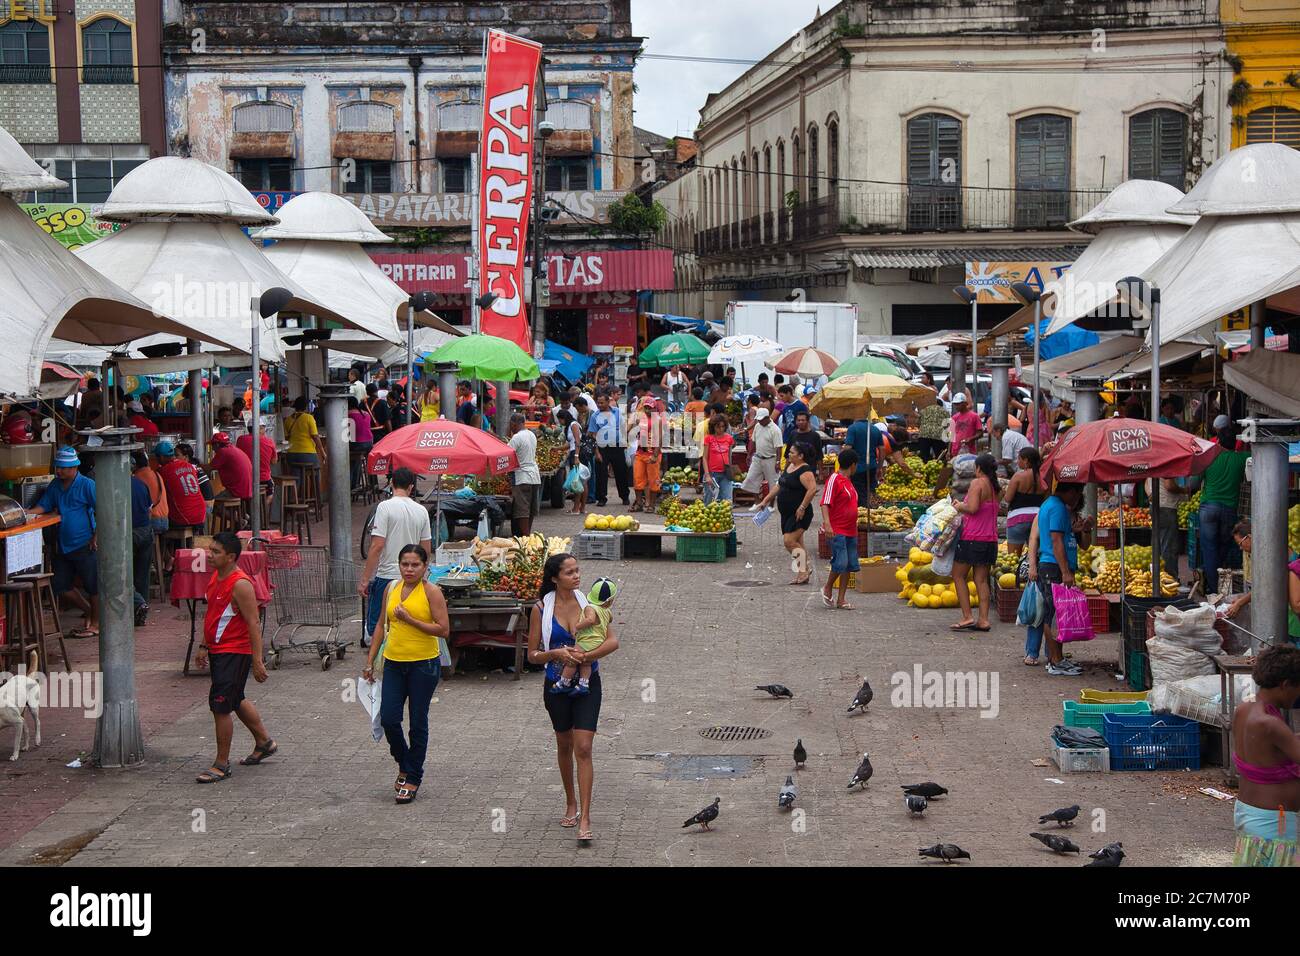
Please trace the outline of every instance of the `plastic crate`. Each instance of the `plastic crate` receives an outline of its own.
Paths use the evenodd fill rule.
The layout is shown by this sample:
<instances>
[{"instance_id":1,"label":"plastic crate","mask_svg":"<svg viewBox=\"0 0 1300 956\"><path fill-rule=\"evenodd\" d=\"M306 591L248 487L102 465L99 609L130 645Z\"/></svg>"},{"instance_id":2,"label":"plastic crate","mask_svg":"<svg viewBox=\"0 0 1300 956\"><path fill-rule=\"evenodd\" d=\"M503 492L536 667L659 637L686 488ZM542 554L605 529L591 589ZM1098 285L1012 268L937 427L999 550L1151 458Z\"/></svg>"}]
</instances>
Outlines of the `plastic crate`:
<instances>
[{"instance_id":1,"label":"plastic crate","mask_svg":"<svg viewBox=\"0 0 1300 956\"><path fill-rule=\"evenodd\" d=\"M729 533L726 539L726 549L725 553L726 557L733 557L737 556L737 546L738 544L737 535L734 527Z\"/></svg>"},{"instance_id":2,"label":"plastic crate","mask_svg":"<svg viewBox=\"0 0 1300 956\"><path fill-rule=\"evenodd\" d=\"M1199 520L1198 513L1194 511L1188 516L1188 525L1186 532L1188 566L1194 572L1200 565L1199 544Z\"/></svg>"},{"instance_id":3,"label":"plastic crate","mask_svg":"<svg viewBox=\"0 0 1300 956\"><path fill-rule=\"evenodd\" d=\"M658 558L663 556L662 543L662 537L657 534L634 534L623 537L623 559L642 558Z\"/></svg>"},{"instance_id":4,"label":"plastic crate","mask_svg":"<svg viewBox=\"0 0 1300 956\"><path fill-rule=\"evenodd\" d=\"M903 502L899 505L906 508L911 512L914 522L920 518L932 506L933 502L928 503L922 502L912 502Z\"/></svg>"},{"instance_id":5,"label":"plastic crate","mask_svg":"<svg viewBox=\"0 0 1300 956\"><path fill-rule=\"evenodd\" d=\"M1110 772L1110 751L1106 748L1069 748L1053 747L1053 760L1062 772Z\"/></svg>"},{"instance_id":6,"label":"plastic crate","mask_svg":"<svg viewBox=\"0 0 1300 956\"><path fill-rule=\"evenodd\" d=\"M1136 702L1121 702L1089 703L1065 699L1062 703L1064 725L1068 727L1080 726L1102 731L1103 714L1151 714L1150 705L1144 701Z\"/></svg>"},{"instance_id":7,"label":"plastic crate","mask_svg":"<svg viewBox=\"0 0 1300 956\"><path fill-rule=\"evenodd\" d=\"M831 541L831 536L827 534L824 527L819 528L817 543L817 551L818 557L824 560L829 560L832 558Z\"/></svg>"},{"instance_id":8,"label":"plastic crate","mask_svg":"<svg viewBox=\"0 0 1300 956\"><path fill-rule=\"evenodd\" d=\"M1090 703L1126 703L1146 700L1148 692L1127 692L1103 691L1092 689L1082 689L1080 693L1080 701Z\"/></svg>"},{"instance_id":9,"label":"plastic crate","mask_svg":"<svg viewBox=\"0 0 1300 956\"><path fill-rule=\"evenodd\" d=\"M995 602L998 619L1004 623L1014 623L1016 619L1019 605L1023 595L1023 589L1007 589L995 584Z\"/></svg>"},{"instance_id":10,"label":"plastic crate","mask_svg":"<svg viewBox=\"0 0 1300 956\"><path fill-rule=\"evenodd\" d=\"M1089 618L1095 633L1108 633L1111 629L1111 602L1103 595L1087 595Z\"/></svg>"},{"instance_id":11,"label":"plastic crate","mask_svg":"<svg viewBox=\"0 0 1300 956\"><path fill-rule=\"evenodd\" d=\"M1110 751L1111 768L1116 771L1139 770L1200 770L1200 725L1194 720L1169 714L1127 715L1123 714L1104 714L1102 731Z\"/></svg>"},{"instance_id":12,"label":"plastic crate","mask_svg":"<svg viewBox=\"0 0 1300 956\"><path fill-rule=\"evenodd\" d=\"M1125 676L1129 687L1136 691L1149 691L1152 687L1149 672L1149 658L1144 649L1126 652Z\"/></svg>"},{"instance_id":13,"label":"plastic crate","mask_svg":"<svg viewBox=\"0 0 1300 956\"><path fill-rule=\"evenodd\" d=\"M726 559L727 539L721 536L706 536L684 535L676 537L676 560L680 562L693 562L720 563Z\"/></svg>"},{"instance_id":14,"label":"plastic crate","mask_svg":"<svg viewBox=\"0 0 1300 956\"><path fill-rule=\"evenodd\" d=\"M623 553L623 536L622 532L600 531L586 531L577 535L573 542L573 555L580 560L621 560Z\"/></svg>"}]
</instances>

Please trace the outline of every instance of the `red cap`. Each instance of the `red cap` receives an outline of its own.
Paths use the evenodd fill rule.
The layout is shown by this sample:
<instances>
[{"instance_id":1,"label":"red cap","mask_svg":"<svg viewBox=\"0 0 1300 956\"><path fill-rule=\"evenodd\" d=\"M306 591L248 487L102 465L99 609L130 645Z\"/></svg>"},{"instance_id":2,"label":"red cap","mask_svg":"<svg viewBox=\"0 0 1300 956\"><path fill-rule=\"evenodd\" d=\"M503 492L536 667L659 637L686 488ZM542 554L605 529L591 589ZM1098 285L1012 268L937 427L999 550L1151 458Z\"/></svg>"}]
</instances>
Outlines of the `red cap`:
<instances>
[{"instance_id":1,"label":"red cap","mask_svg":"<svg viewBox=\"0 0 1300 956\"><path fill-rule=\"evenodd\" d=\"M223 431L215 433L212 437L211 442L214 447L224 447L231 444L231 440L229 434Z\"/></svg>"}]
</instances>

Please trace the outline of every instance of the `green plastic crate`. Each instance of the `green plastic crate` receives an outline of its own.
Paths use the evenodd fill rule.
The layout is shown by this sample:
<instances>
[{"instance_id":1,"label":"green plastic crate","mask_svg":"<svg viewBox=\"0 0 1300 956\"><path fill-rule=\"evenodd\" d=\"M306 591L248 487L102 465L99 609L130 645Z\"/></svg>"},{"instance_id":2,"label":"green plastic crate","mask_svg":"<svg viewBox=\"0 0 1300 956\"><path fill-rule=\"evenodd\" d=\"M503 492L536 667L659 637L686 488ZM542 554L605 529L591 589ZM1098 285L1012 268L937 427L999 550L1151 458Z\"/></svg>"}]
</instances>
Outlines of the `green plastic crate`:
<instances>
[{"instance_id":1,"label":"green plastic crate","mask_svg":"<svg viewBox=\"0 0 1300 956\"><path fill-rule=\"evenodd\" d=\"M1151 690L1151 685L1148 675L1148 654L1144 651L1129 651L1126 657L1126 665L1125 674L1129 687L1136 691Z\"/></svg>"},{"instance_id":2,"label":"green plastic crate","mask_svg":"<svg viewBox=\"0 0 1300 956\"><path fill-rule=\"evenodd\" d=\"M1062 704L1064 725L1068 727L1087 727L1101 733L1104 713L1132 715L1137 714L1151 714L1150 705L1146 701L1135 702L1088 703L1065 699Z\"/></svg>"},{"instance_id":3,"label":"green plastic crate","mask_svg":"<svg viewBox=\"0 0 1300 956\"><path fill-rule=\"evenodd\" d=\"M676 560L680 562L696 562L719 563L725 561L727 554L727 538L723 536L678 536L676 540Z\"/></svg>"},{"instance_id":4,"label":"green plastic crate","mask_svg":"<svg viewBox=\"0 0 1300 956\"><path fill-rule=\"evenodd\" d=\"M726 557L733 557L737 556L737 536L734 528L729 533L726 539Z\"/></svg>"}]
</instances>

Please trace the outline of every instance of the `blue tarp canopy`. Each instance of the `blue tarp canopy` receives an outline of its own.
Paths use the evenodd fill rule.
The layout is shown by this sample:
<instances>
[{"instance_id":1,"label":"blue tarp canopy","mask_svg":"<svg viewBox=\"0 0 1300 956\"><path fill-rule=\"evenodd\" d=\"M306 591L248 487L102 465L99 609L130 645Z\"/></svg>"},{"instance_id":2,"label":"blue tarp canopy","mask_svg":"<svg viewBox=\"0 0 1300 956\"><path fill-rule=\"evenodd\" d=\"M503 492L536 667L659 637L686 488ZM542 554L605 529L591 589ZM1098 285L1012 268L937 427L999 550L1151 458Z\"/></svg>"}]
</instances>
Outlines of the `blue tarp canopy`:
<instances>
[{"instance_id":1,"label":"blue tarp canopy","mask_svg":"<svg viewBox=\"0 0 1300 956\"><path fill-rule=\"evenodd\" d=\"M577 382L594 363L594 359L581 353L550 340L545 340L544 347L543 360L555 362L557 366L552 370L557 372L570 382Z\"/></svg>"},{"instance_id":2,"label":"blue tarp canopy","mask_svg":"<svg viewBox=\"0 0 1300 956\"><path fill-rule=\"evenodd\" d=\"M1099 343L1100 339L1096 333L1072 324L1053 334L1045 335L1040 344L1040 360L1045 361L1062 356ZM1034 338L1034 330L1032 326L1025 331L1025 343L1032 345ZM1040 325L1040 330L1046 330L1051 320L1043 320Z\"/></svg>"},{"instance_id":3,"label":"blue tarp canopy","mask_svg":"<svg viewBox=\"0 0 1300 956\"><path fill-rule=\"evenodd\" d=\"M645 313L648 317L695 332L703 334L710 333L721 336L725 334L725 324L669 314L651 313Z\"/></svg>"},{"instance_id":4,"label":"blue tarp canopy","mask_svg":"<svg viewBox=\"0 0 1300 956\"><path fill-rule=\"evenodd\" d=\"M557 360L543 359L536 362L542 375L550 375L556 372L560 364Z\"/></svg>"}]
</instances>

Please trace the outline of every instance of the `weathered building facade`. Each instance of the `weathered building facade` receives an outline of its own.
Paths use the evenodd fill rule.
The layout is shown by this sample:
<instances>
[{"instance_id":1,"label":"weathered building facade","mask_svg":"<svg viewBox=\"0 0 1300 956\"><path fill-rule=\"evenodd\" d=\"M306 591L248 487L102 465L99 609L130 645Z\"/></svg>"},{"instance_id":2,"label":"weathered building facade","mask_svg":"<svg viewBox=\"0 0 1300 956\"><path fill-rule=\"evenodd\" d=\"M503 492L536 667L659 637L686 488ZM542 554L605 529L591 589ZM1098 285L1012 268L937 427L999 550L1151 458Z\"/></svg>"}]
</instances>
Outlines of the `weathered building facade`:
<instances>
[{"instance_id":1,"label":"weathered building facade","mask_svg":"<svg viewBox=\"0 0 1300 956\"><path fill-rule=\"evenodd\" d=\"M548 120L557 128L546 145L546 190L564 212L548 229L554 254L612 250L618 243L593 235L607 220L606 210L634 186L636 142L632 120L633 64L642 42L632 35L629 0L508 2L208 2L204 0L164 0L164 52L167 65L167 136L172 153L195 157L230 171L252 191L272 195L319 189L348 195L381 227L413 250L410 270L386 257L396 279L441 273L468 254L472 213L471 194L480 127L483 47L486 28L501 29L544 44ZM554 322L573 325L567 337L573 345L586 345L588 312L606 304L580 300L567 312L557 311ZM467 297L442 285L437 306L453 321L468 321Z\"/></svg>"},{"instance_id":2,"label":"weathered building facade","mask_svg":"<svg viewBox=\"0 0 1300 956\"><path fill-rule=\"evenodd\" d=\"M1128 177L1162 179L1185 190L1230 144L1229 83L1217 0L1132 0L1118 3L927 0L843 0L703 105L696 168L655 194L671 213L665 236L677 252L678 293L659 307L718 321L728 300L778 298L801 286L812 300L856 302L863 335L916 334L969 323L968 309L950 293L972 270L1051 278L1075 257L1088 239L1064 227ZM981 310L990 324L1014 307L1009 304Z\"/></svg>"},{"instance_id":3,"label":"weathered building facade","mask_svg":"<svg viewBox=\"0 0 1300 956\"><path fill-rule=\"evenodd\" d=\"M121 176L150 157L166 154L160 57L161 0L0 0L0 124L53 173L70 184L67 189L26 197L45 205L80 205L87 208L103 201Z\"/></svg>"}]
</instances>

